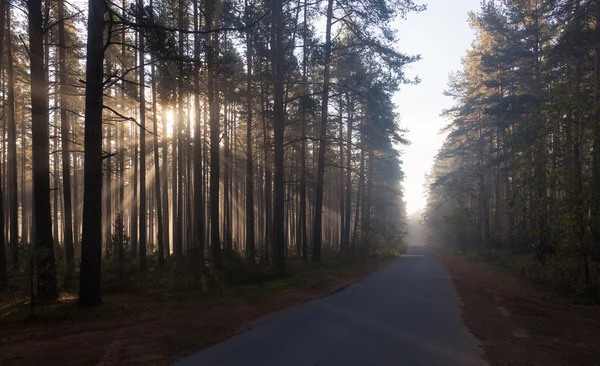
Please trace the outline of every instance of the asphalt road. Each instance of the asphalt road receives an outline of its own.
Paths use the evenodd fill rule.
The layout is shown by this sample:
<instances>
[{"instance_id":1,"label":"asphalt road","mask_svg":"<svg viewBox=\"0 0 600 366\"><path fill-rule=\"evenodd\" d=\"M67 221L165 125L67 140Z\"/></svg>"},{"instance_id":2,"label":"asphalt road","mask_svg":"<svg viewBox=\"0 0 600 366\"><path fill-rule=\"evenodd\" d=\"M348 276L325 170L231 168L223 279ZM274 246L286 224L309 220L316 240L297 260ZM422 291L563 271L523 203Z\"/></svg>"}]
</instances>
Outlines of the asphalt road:
<instances>
[{"instance_id":1,"label":"asphalt road","mask_svg":"<svg viewBox=\"0 0 600 366\"><path fill-rule=\"evenodd\" d=\"M224 342L202 351L176 363L177 366L203 365L235 366L242 365L281 366L304 366L320 365L335 366L366 365L422 366L487 365L481 359L482 353L477 341L463 324L460 315L459 301L448 276L428 249L412 245L404 256L391 265L342 291L329 297L313 301L277 315Z\"/></svg>"}]
</instances>

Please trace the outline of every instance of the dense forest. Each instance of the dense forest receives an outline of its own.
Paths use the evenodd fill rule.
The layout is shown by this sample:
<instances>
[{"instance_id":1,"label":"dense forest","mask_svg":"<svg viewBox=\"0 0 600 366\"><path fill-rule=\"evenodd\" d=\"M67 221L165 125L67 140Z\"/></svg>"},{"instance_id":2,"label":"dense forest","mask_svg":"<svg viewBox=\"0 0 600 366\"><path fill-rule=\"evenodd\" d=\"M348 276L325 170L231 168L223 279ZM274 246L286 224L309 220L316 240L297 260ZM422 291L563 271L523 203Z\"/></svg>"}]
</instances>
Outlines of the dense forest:
<instances>
[{"instance_id":1,"label":"dense forest","mask_svg":"<svg viewBox=\"0 0 600 366\"><path fill-rule=\"evenodd\" d=\"M479 13L470 15L470 23L477 37L463 61L464 70L452 75L447 93L456 100L455 107L444 112L450 121L445 130L448 135L435 161L429 180L429 197L424 217L429 243L448 245L465 252L477 252L493 260L506 254L528 258L522 268L526 274L551 281L563 288L576 293L597 296L600 283L600 28L600 2L591 0L508 0L484 2Z\"/></svg>"},{"instance_id":2,"label":"dense forest","mask_svg":"<svg viewBox=\"0 0 600 366\"><path fill-rule=\"evenodd\" d=\"M108 267L123 274L169 267L176 276L194 272L207 279L226 266L272 265L282 270L290 260L319 262L326 255L367 256L400 248L406 228L399 146L407 143L391 98L403 83L414 83L403 74L405 66L419 59L395 50L396 35L390 21L425 8L408 0L327 1L141 0L136 3L92 0L87 4L58 0L0 1L1 178L0 183L0 284L6 287L29 276L33 296L47 301L58 298L64 279L79 278L79 305L101 305L102 274Z\"/></svg>"}]
</instances>

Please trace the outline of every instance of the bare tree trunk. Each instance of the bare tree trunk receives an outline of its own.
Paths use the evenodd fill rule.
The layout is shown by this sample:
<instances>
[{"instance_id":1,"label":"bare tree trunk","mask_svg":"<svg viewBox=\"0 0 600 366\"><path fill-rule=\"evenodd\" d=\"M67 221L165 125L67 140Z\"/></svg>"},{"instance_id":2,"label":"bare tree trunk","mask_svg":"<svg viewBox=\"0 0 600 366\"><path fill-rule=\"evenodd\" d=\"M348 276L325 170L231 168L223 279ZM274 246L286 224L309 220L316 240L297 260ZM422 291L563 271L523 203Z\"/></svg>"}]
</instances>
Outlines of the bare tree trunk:
<instances>
[{"instance_id":1,"label":"bare tree trunk","mask_svg":"<svg viewBox=\"0 0 600 366\"><path fill-rule=\"evenodd\" d=\"M4 192L3 169L0 167L0 289L6 288L8 284L8 271L6 258L5 237L5 221ZM4 48L1 46L4 44L5 26L7 7L7 0L0 0L0 72L2 72L3 52ZM7 143L3 141L3 150ZM5 130L3 129L2 134L3 139ZM6 122L6 117L2 119Z\"/></svg>"},{"instance_id":2,"label":"bare tree trunk","mask_svg":"<svg viewBox=\"0 0 600 366\"><path fill-rule=\"evenodd\" d=\"M344 235L345 221L345 182L344 173L345 157L344 150L343 127L343 95L340 93L339 100L339 139L338 143L339 157L339 166L338 171L339 175L338 179L339 185L338 191L339 207L339 227L335 237L339 240L339 250L343 255L345 251ZM336 235L339 234L339 237Z\"/></svg>"},{"instance_id":3,"label":"bare tree trunk","mask_svg":"<svg viewBox=\"0 0 600 366\"><path fill-rule=\"evenodd\" d=\"M364 136L361 136L361 152L360 156L359 179L357 193L356 203L355 208L355 213L353 233L352 244L355 245L357 241L358 230L359 224L359 215L362 215L361 204L361 195L364 195L363 191L364 191L365 182L364 181L365 161Z\"/></svg>"},{"instance_id":4,"label":"bare tree trunk","mask_svg":"<svg viewBox=\"0 0 600 366\"><path fill-rule=\"evenodd\" d=\"M345 202L345 214L344 227L342 233L342 244L343 248L342 252L346 254L350 254L350 230L351 212L352 202L351 198L352 186L351 176L352 162L352 139L353 109L354 107L352 101L348 95L348 110L346 152L346 165Z\"/></svg>"},{"instance_id":5,"label":"bare tree trunk","mask_svg":"<svg viewBox=\"0 0 600 366\"><path fill-rule=\"evenodd\" d=\"M59 78L60 109L61 133L62 163L63 183L64 205L64 242L66 253L66 261L67 273L72 273L75 269L72 214L71 185L71 176L70 167L71 155L69 149L69 140L70 124L68 119L67 88L68 81L67 78L67 67L65 29L65 21L64 0L58 1L58 17L60 21L58 30L59 46Z\"/></svg>"},{"instance_id":6,"label":"bare tree trunk","mask_svg":"<svg viewBox=\"0 0 600 366\"><path fill-rule=\"evenodd\" d=\"M364 187L365 192L363 206L364 208L362 213L363 223L363 229L365 233L364 239L368 240L368 253L372 254L373 243L371 239L371 224L372 210L373 184L374 162L374 153L372 148L368 149L367 172L367 176L366 181Z\"/></svg>"},{"instance_id":7,"label":"bare tree trunk","mask_svg":"<svg viewBox=\"0 0 600 366\"><path fill-rule=\"evenodd\" d=\"M326 24L326 38L325 42L323 91L322 95L321 114L318 160L317 165L317 180L315 190L315 212L313 232L313 250L312 257L314 261L321 261L322 225L323 194L324 186L325 156L326 148L329 94L330 82L331 44L331 33L333 13L333 0L328 0Z\"/></svg>"},{"instance_id":8,"label":"bare tree trunk","mask_svg":"<svg viewBox=\"0 0 600 366\"><path fill-rule=\"evenodd\" d=\"M596 26L594 34L594 43L595 57L594 62L595 100L593 134L592 176L592 186L591 190L592 196L591 226L593 238L596 243L600 243L600 27ZM596 24L600 24L600 1L597 0L595 4L595 14ZM585 277L588 277L587 272ZM588 278L585 279L587 283Z\"/></svg>"},{"instance_id":9,"label":"bare tree trunk","mask_svg":"<svg viewBox=\"0 0 600 366\"><path fill-rule=\"evenodd\" d=\"M139 166L138 145L139 144L135 144L133 148L133 188L131 205L132 215L131 213L132 218L131 231L132 233L130 238L131 242L130 246L131 248L131 258L135 259L138 257L139 219L139 197L138 193L139 181L138 182L139 171L138 164ZM138 138L138 128L139 127L135 126L133 139L135 142Z\"/></svg>"},{"instance_id":10,"label":"bare tree trunk","mask_svg":"<svg viewBox=\"0 0 600 366\"><path fill-rule=\"evenodd\" d=\"M264 232L265 236L264 239L265 253L264 253L267 263L270 260L269 251L273 245L271 211L272 213L272 176L269 155L270 157L270 137L269 139L266 117L266 109L263 103L263 121L264 143L264 159L265 181L264 187L265 205L264 221L265 221Z\"/></svg>"},{"instance_id":11,"label":"bare tree trunk","mask_svg":"<svg viewBox=\"0 0 600 366\"><path fill-rule=\"evenodd\" d=\"M210 139L211 143L210 172L210 209L211 231L212 258L215 268L222 268L222 259L220 243L219 224L219 202L220 196L219 191L220 157L219 145L220 139L220 133L218 97L217 72L216 68L217 64L216 58L218 49L218 34L212 33L208 34L207 54L208 94L210 121ZM221 5L220 0L209 0L207 5L206 16L206 24L209 30L217 27L221 10Z\"/></svg>"},{"instance_id":12,"label":"bare tree trunk","mask_svg":"<svg viewBox=\"0 0 600 366\"><path fill-rule=\"evenodd\" d=\"M96 306L102 303L100 290L101 280L102 224L101 205L102 183L102 121L103 99L103 76L104 42L103 43L105 5L103 1L97 0L89 0L86 77L85 137L84 145L85 169L85 183L83 217L83 232L79 295L79 304L85 306Z\"/></svg>"},{"instance_id":13,"label":"bare tree trunk","mask_svg":"<svg viewBox=\"0 0 600 366\"><path fill-rule=\"evenodd\" d=\"M230 180L231 155L230 142L230 128L231 122L229 117L231 105L230 103L225 102L224 111L224 133L223 137L224 143L223 180L224 192L224 204L223 225L224 247L223 249L225 257L231 257L232 253L232 239L230 217L231 201L231 197L229 188Z\"/></svg>"},{"instance_id":14,"label":"bare tree trunk","mask_svg":"<svg viewBox=\"0 0 600 366\"><path fill-rule=\"evenodd\" d=\"M145 125L146 115L145 92L145 62L144 58L145 52L145 37L143 31L139 31L139 53L140 99L140 127L139 131L140 137L140 195L139 204L140 202L139 246L139 265L141 271L147 271L147 258L146 254L147 238L147 214L146 189L146 134ZM143 0L139 0L139 8L140 18L143 11Z\"/></svg>"},{"instance_id":15,"label":"bare tree trunk","mask_svg":"<svg viewBox=\"0 0 600 366\"><path fill-rule=\"evenodd\" d=\"M173 154L173 159L172 163L173 169L173 229L173 242L175 257L177 262L181 261L183 253L181 215L181 204L182 202L180 198L183 194L182 190L181 177L183 168L181 163L183 151L181 148L181 130L184 124L183 89L183 84L184 72L183 68L184 46L183 32L179 32L178 39L178 68L177 91L177 117L174 123L173 140L173 151L178 150L178 155ZM183 23L185 0L178 0L178 26L183 29Z\"/></svg>"},{"instance_id":16,"label":"bare tree trunk","mask_svg":"<svg viewBox=\"0 0 600 366\"><path fill-rule=\"evenodd\" d=\"M121 220L124 220L124 194L125 180L124 176L125 168L125 154L126 150L125 145L124 127L120 124L117 129L118 139L119 169L119 177L118 181L119 189L118 204L117 202L118 211L121 216ZM119 259L119 263L122 263L124 255L125 237L124 227L118 231L117 235ZM120 95L120 104L123 114L126 115L125 110L125 94L126 82L124 79L121 84ZM121 59L126 60L126 33L125 29L121 33ZM125 0L122 0L122 16L125 16L126 7Z\"/></svg>"},{"instance_id":17,"label":"bare tree trunk","mask_svg":"<svg viewBox=\"0 0 600 366\"><path fill-rule=\"evenodd\" d=\"M283 69L283 34L284 30L283 13L283 5L282 0L272 0L272 32L274 33L272 37L273 46L272 51L273 59L272 63L274 84L274 113L273 117L274 137L274 194L273 223L275 258L277 267L281 269L285 267L285 249L284 226L285 197L284 186L284 152L283 148L284 142L284 131L285 127L283 97L284 76Z\"/></svg>"},{"instance_id":18,"label":"bare tree trunk","mask_svg":"<svg viewBox=\"0 0 600 366\"><path fill-rule=\"evenodd\" d=\"M14 87L15 83L13 59L12 48L12 36L11 11L10 6L7 6L6 14L7 34L7 41L6 45L7 53L7 76L8 92L7 94L8 112L8 188L10 201L9 206L10 225L9 229L10 233L10 251L13 270L20 271L19 244L18 192L17 177L17 153L16 144L17 138L15 112L15 94ZM23 184L21 188L24 193L26 188ZM21 218L24 222L25 217L24 212ZM22 173L24 176L25 172L23 169ZM22 233L24 239L24 230Z\"/></svg>"},{"instance_id":19,"label":"bare tree trunk","mask_svg":"<svg viewBox=\"0 0 600 366\"><path fill-rule=\"evenodd\" d=\"M164 266L165 262L164 247L163 238L164 240L163 226L164 224L161 197L161 186L160 173L159 156L158 133L157 89L154 56L152 53L151 58L152 94L153 118L153 143L154 169L155 173L154 182L156 204L157 222L158 259L158 263L159 267ZM154 17L153 1L150 0L150 6L151 16Z\"/></svg>"},{"instance_id":20,"label":"bare tree trunk","mask_svg":"<svg viewBox=\"0 0 600 366\"><path fill-rule=\"evenodd\" d=\"M58 297L54 252L54 246L52 234L52 222L50 200L49 138L48 101L47 80L44 66L43 21L41 0L29 0L28 3L29 21L31 86L32 130L32 160L33 184L35 204L35 248L37 260L38 294L40 298L53 300Z\"/></svg>"},{"instance_id":21,"label":"bare tree trunk","mask_svg":"<svg viewBox=\"0 0 600 366\"><path fill-rule=\"evenodd\" d=\"M169 204L168 197L169 199L168 170L168 148L167 133L168 129L167 122L166 111L169 105L165 105L163 111L163 124L162 155L162 160L164 172L165 173L162 179L163 192L162 193L163 200L162 201L164 209L163 214L164 241L165 257L166 259L170 254L170 238L169 231L170 233L169 224L170 223L169 216Z\"/></svg>"},{"instance_id":22,"label":"bare tree trunk","mask_svg":"<svg viewBox=\"0 0 600 366\"><path fill-rule=\"evenodd\" d=\"M253 173L252 131L252 120L253 116L252 111L252 70L253 34L251 29L246 34L246 47L247 77L246 100L247 104L246 139L246 221L246 260L251 264L255 264L255 244L254 221L254 196ZM248 22L250 18L250 7L247 0L245 0L246 20Z\"/></svg>"},{"instance_id":23,"label":"bare tree trunk","mask_svg":"<svg viewBox=\"0 0 600 366\"><path fill-rule=\"evenodd\" d=\"M301 160L300 183L300 234L302 249L302 254L304 261L307 261L308 249L307 222L306 193L306 140L307 136L306 127L306 101L303 99L301 109L301 139L302 137L300 160ZM303 93L306 99L309 91L308 84L308 61L307 38L308 29L307 14L307 0L305 0L303 12L304 19L303 32L303 54L302 69Z\"/></svg>"},{"instance_id":24,"label":"bare tree trunk","mask_svg":"<svg viewBox=\"0 0 600 366\"><path fill-rule=\"evenodd\" d=\"M4 195L3 184L0 183L0 289L5 289L8 284L8 274L6 257L5 244L5 237L4 232L5 228L4 213ZM0 182L2 182L2 173L0 168ZM4 15L3 8L0 12L0 16ZM3 0L1 7L5 8L4 2ZM0 32L2 32L3 28L0 28ZM0 42L1 45L1 39Z\"/></svg>"},{"instance_id":25,"label":"bare tree trunk","mask_svg":"<svg viewBox=\"0 0 600 366\"><path fill-rule=\"evenodd\" d=\"M203 142L201 134L202 125L201 125L199 88L200 56L200 41L199 34L195 32L194 37L194 107L195 111L194 116L195 121L194 132L194 220L193 231L194 239L193 241L194 249L193 253L198 263L200 270L204 270L204 225L203 180L203 152L202 148ZM199 30L199 0L194 0L194 29Z\"/></svg>"}]
</instances>

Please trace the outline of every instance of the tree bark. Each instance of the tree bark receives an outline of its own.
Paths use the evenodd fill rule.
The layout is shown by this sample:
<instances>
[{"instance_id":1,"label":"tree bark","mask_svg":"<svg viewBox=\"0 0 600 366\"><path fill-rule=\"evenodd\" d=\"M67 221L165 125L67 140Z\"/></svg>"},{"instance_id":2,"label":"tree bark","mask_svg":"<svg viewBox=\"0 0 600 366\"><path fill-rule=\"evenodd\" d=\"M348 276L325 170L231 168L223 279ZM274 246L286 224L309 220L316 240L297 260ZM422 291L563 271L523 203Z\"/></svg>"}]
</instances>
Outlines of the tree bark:
<instances>
[{"instance_id":1,"label":"tree bark","mask_svg":"<svg viewBox=\"0 0 600 366\"><path fill-rule=\"evenodd\" d=\"M145 62L144 58L145 50L145 38L143 30L139 31L139 57L140 103L139 107L140 115L139 141L140 145L140 191L139 206L140 210L139 231L139 265L141 271L147 271L147 255L146 251L147 239L147 213L146 190L146 133L145 128L146 124L145 77ZM143 12L143 0L139 0L139 15L141 19Z\"/></svg>"},{"instance_id":2,"label":"tree bark","mask_svg":"<svg viewBox=\"0 0 600 366\"><path fill-rule=\"evenodd\" d=\"M65 22L64 0L59 0L58 5L58 17L60 21L58 30L59 46L59 80L61 135L63 185L64 205L64 242L66 253L66 265L68 273L72 273L75 269L74 246L73 235L71 188L71 176L70 167L71 157L69 145L70 138L69 134L71 127L68 119L67 88L68 81L67 78L68 67L66 55Z\"/></svg>"},{"instance_id":3,"label":"tree bark","mask_svg":"<svg viewBox=\"0 0 600 366\"><path fill-rule=\"evenodd\" d=\"M326 148L329 94L330 82L331 44L331 33L333 13L333 0L328 0L327 14L326 19L326 36L324 50L324 65L323 88L321 108L320 134L319 139L319 147L317 167L317 180L315 188L315 210L313 232L313 248L312 259L315 261L321 261L322 225L323 194L324 186L325 158Z\"/></svg>"},{"instance_id":4,"label":"tree bark","mask_svg":"<svg viewBox=\"0 0 600 366\"><path fill-rule=\"evenodd\" d=\"M246 133L246 215L246 259L249 264L255 264L255 244L254 221L254 199L253 170L252 132L252 78L252 54L253 50L252 37L252 30L248 30L246 34L246 51L247 71L246 104L247 110ZM250 18L250 7L247 0L245 1L246 19L248 22Z\"/></svg>"},{"instance_id":5,"label":"tree bark","mask_svg":"<svg viewBox=\"0 0 600 366\"><path fill-rule=\"evenodd\" d=\"M195 110L194 117L195 122L194 131L194 219L193 232L194 238L193 242L194 248L193 252L201 271L204 269L204 225L203 178L203 152L202 148L203 142L201 131L202 127L200 111L200 101L199 92L200 86L199 82L200 62L200 39L197 33L194 36L194 108ZM199 0L194 0L194 29L199 30Z\"/></svg>"},{"instance_id":6,"label":"tree bark","mask_svg":"<svg viewBox=\"0 0 600 366\"><path fill-rule=\"evenodd\" d=\"M17 156L17 150L16 145L17 139L15 111L15 94L14 87L15 83L13 59L12 48L12 32L11 11L10 6L7 6L6 14L7 34L6 48L7 50L7 82L8 88L7 92L8 114L8 173L9 209L10 252L13 271L20 271L19 235L18 198L18 193ZM25 210L24 209L21 219L24 223L25 217ZM25 192L25 186L21 185L22 192ZM22 233L22 240L25 240L24 230Z\"/></svg>"},{"instance_id":7,"label":"tree bark","mask_svg":"<svg viewBox=\"0 0 600 366\"><path fill-rule=\"evenodd\" d=\"M5 218L4 195L4 183L2 175L4 170L0 168L0 288L3 289L7 287L8 283L8 271L6 257L5 238ZM4 49L1 45L4 45L5 26L6 14L8 6L7 5L8 0L0 0L0 73L2 72L3 52ZM3 146L3 150L6 145L4 141ZM4 136L4 129L2 132L2 136Z\"/></svg>"},{"instance_id":8,"label":"tree bark","mask_svg":"<svg viewBox=\"0 0 600 366\"><path fill-rule=\"evenodd\" d=\"M220 166L220 131L218 98L217 65L216 57L218 48L218 33L210 33L208 36L208 43L206 49L207 54L208 92L210 128L210 212L212 259L214 267L218 269L222 267L222 260L219 229L219 206L220 194L219 190ZM220 0L207 0L206 23L209 30L216 28L219 22L218 18L220 14Z\"/></svg>"},{"instance_id":9,"label":"tree bark","mask_svg":"<svg viewBox=\"0 0 600 366\"><path fill-rule=\"evenodd\" d=\"M54 252L54 243L52 233L52 221L50 199L49 137L48 102L47 82L44 65L44 53L42 4L41 0L29 0L28 5L29 19L31 87L32 137L32 165L33 177L35 228L35 253L37 266L38 288L38 296L44 299L55 300L58 296Z\"/></svg>"},{"instance_id":10,"label":"tree bark","mask_svg":"<svg viewBox=\"0 0 600 366\"><path fill-rule=\"evenodd\" d=\"M102 304L100 287L101 281L102 224L101 219L102 171L102 120L103 98L103 73L104 45L103 41L105 2L100 0L89 0L88 32L87 43L85 125L84 152L85 161L84 170L84 190L82 248L79 294L79 304L83 306L93 306Z\"/></svg>"},{"instance_id":11,"label":"tree bark","mask_svg":"<svg viewBox=\"0 0 600 366\"><path fill-rule=\"evenodd\" d=\"M285 267L285 252L284 219L285 198L284 185L284 132L285 126L283 96L284 89L283 56L284 51L283 46L283 34L284 30L283 9L283 4L282 0L272 0L272 6L273 20L272 31L274 32L273 41L273 62L272 66L274 81L274 115L273 119L274 129L274 197L273 220L274 241L276 265L281 269Z\"/></svg>"},{"instance_id":12,"label":"tree bark","mask_svg":"<svg viewBox=\"0 0 600 366\"><path fill-rule=\"evenodd\" d=\"M354 108L350 97L348 97L348 110L346 152L346 165L345 202L345 216L342 241L343 248L343 252L348 255L350 252L350 229L351 215L352 199L351 201L352 189L351 173L352 167L351 165L352 161L352 140L353 108Z\"/></svg>"}]
</instances>

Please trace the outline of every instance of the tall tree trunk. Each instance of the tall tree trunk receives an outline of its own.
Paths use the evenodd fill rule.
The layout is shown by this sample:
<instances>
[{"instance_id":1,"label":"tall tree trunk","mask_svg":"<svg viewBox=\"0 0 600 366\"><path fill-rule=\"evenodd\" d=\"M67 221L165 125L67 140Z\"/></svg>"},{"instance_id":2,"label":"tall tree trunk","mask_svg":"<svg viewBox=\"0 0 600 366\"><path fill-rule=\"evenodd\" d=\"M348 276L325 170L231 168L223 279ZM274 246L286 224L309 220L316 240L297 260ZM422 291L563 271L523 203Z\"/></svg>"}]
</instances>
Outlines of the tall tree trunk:
<instances>
[{"instance_id":1,"label":"tall tree trunk","mask_svg":"<svg viewBox=\"0 0 600 366\"><path fill-rule=\"evenodd\" d=\"M304 99L302 100L301 113L301 147L300 158L301 162L300 181L300 234L302 249L302 258L307 262L308 250L307 221L306 194L306 153L307 145L306 118L306 102L305 98L308 98L308 94L309 90L308 85L308 52L307 45L308 29L307 14L308 6L307 4L308 0L304 0L304 4L303 15L304 19L303 30L303 52L302 71L303 91Z\"/></svg>"},{"instance_id":2,"label":"tall tree trunk","mask_svg":"<svg viewBox=\"0 0 600 366\"><path fill-rule=\"evenodd\" d=\"M17 181L18 177L17 172L17 150L16 146L17 138L17 134L15 112L15 94L14 87L15 83L13 59L12 48L12 36L11 7L7 6L6 14L7 34L6 48L7 50L7 78L8 90L7 92L8 114L8 188L10 201L9 206L10 225L9 229L10 235L10 253L13 270L20 271L19 245L18 186ZM25 209L20 220L25 221ZM22 192L25 192L26 186L21 185ZM22 232L22 240L25 240L24 230ZM26 172L22 169L22 176ZM22 203L24 208L24 200Z\"/></svg>"},{"instance_id":3,"label":"tall tree trunk","mask_svg":"<svg viewBox=\"0 0 600 366\"><path fill-rule=\"evenodd\" d=\"M126 154L124 128L122 124L117 127L117 135L119 160L118 185L119 189L117 205L119 215L121 219L121 223L124 224L124 200L125 180L124 176L125 170L125 164ZM124 228L120 228L117 233L118 259L119 265L123 264L125 248L125 233ZM126 80L122 80L120 90L119 100L122 114L126 116L125 98ZM126 32L124 29L121 33L121 59L126 61ZM125 0L122 0L122 16L125 16L126 8ZM122 65L121 72L125 73L125 65Z\"/></svg>"},{"instance_id":4,"label":"tall tree trunk","mask_svg":"<svg viewBox=\"0 0 600 366\"><path fill-rule=\"evenodd\" d=\"M166 109L167 110L169 106L168 104L163 107L163 122L162 155L162 163L165 175L163 175L162 182L163 189L162 196L163 200L162 201L164 209L163 214L164 241L165 257L166 258L170 255L171 251L170 245L169 224L170 223L169 216L169 204L168 197L169 199L168 170L168 143L167 136L168 130Z\"/></svg>"},{"instance_id":5,"label":"tall tree trunk","mask_svg":"<svg viewBox=\"0 0 600 366\"><path fill-rule=\"evenodd\" d=\"M342 254L345 252L344 246L345 210L345 179L344 174L345 156L344 152L343 125L343 95L340 93L339 100L339 139L338 143L339 155L339 166L338 171L339 175L338 179L339 185L338 197L339 201L339 214L340 218L339 225L339 229L337 233L339 233L339 249Z\"/></svg>"},{"instance_id":6,"label":"tall tree trunk","mask_svg":"<svg viewBox=\"0 0 600 366\"><path fill-rule=\"evenodd\" d=\"M29 0L28 3L29 20L31 87L32 139L32 159L33 185L35 205L35 255L37 260L38 296L44 299L56 299L58 295L55 269L54 246L52 234L52 222L50 200L49 138L48 101L47 80L44 65L43 25L42 4L41 0Z\"/></svg>"},{"instance_id":7,"label":"tall tree trunk","mask_svg":"<svg viewBox=\"0 0 600 366\"><path fill-rule=\"evenodd\" d=\"M161 183L160 174L159 155L158 132L157 90L157 86L156 79L154 54L152 52L151 57L152 96L153 116L153 128L154 170L155 174L154 179L156 207L157 221L156 220L157 231L158 253L158 266L161 267L165 265L164 235L163 224L164 226L161 196ZM150 0L150 5L151 17L154 18L153 0ZM166 130L163 130L163 135L166 135ZM164 139L167 136L163 136Z\"/></svg>"},{"instance_id":8,"label":"tall tree trunk","mask_svg":"<svg viewBox=\"0 0 600 366\"><path fill-rule=\"evenodd\" d=\"M200 112L200 86L199 82L200 62L200 50L201 46L200 41L199 34L195 32L194 37L194 118L195 123L194 130L194 218L193 233L194 237L193 242L194 248L193 252L201 271L204 269L204 225L203 178L203 149L202 151L203 140L201 134L202 124ZM199 0L194 0L194 29L199 31Z\"/></svg>"},{"instance_id":9,"label":"tall tree trunk","mask_svg":"<svg viewBox=\"0 0 600 366\"><path fill-rule=\"evenodd\" d=\"M131 250L130 257L134 260L139 257L138 251L139 235L139 197L138 195L139 183L138 179L139 175L139 144L134 144L132 154L133 152L133 193L131 201L131 218L132 222L131 227L130 248ZM137 126L133 126L133 141L138 141L139 130ZM137 71L138 64L138 51L137 47L134 51L134 62ZM139 32L134 31L134 44L138 45ZM138 71L133 75L136 82L138 81ZM134 92L136 98L138 98L137 88Z\"/></svg>"},{"instance_id":10,"label":"tall tree trunk","mask_svg":"<svg viewBox=\"0 0 600 366\"><path fill-rule=\"evenodd\" d=\"M183 168L181 163L184 152L181 148L181 131L184 125L184 111L183 84L184 72L183 68L184 46L184 36L183 32L179 32L178 39L178 68L177 91L177 117L174 123L174 127L173 136L174 140L173 145L173 151L178 150L178 155L173 154L173 205L173 242L176 261L180 262L183 255L183 240L181 218L181 206L182 200L180 199L183 194L181 181L182 171ZM178 0L178 24L180 28L184 28L184 22L185 0Z\"/></svg>"},{"instance_id":11,"label":"tall tree trunk","mask_svg":"<svg viewBox=\"0 0 600 366\"><path fill-rule=\"evenodd\" d=\"M285 267L284 213L285 203L284 174L284 131L285 127L283 97L284 76L283 69L283 34L284 30L283 9L283 4L282 0L272 0L272 20L273 18L272 30L274 34L272 38L273 46L273 59L272 64L274 83L274 114L273 118L274 136L274 197L273 220L274 243L276 264L280 269Z\"/></svg>"},{"instance_id":12,"label":"tall tree trunk","mask_svg":"<svg viewBox=\"0 0 600 366\"><path fill-rule=\"evenodd\" d=\"M345 215L344 225L342 233L342 244L343 248L342 252L348 255L350 252L350 232L351 212L352 202L351 198L352 186L351 176L352 164L351 166L352 158L352 135L353 113L354 105L349 95L348 98L348 112L347 129L346 152L346 166L345 199L345 213L342 214Z\"/></svg>"},{"instance_id":13,"label":"tall tree trunk","mask_svg":"<svg viewBox=\"0 0 600 366\"><path fill-rule=\"evenodd\" d=\"M68 118L68 107L67 100L68 82L67 77L68 67L66 55L65 22L64 0L59 0L58 5L58 10L59 26L58 30L59 46L59 80L61 135L63 185L64 205L64 242L66 253L66 261L67 273L72 273L75 269L72 214L71 185L71 175L70 168L71 156L69 144L69 133L71 128Z\"/></svg>"},{"instance_id":14,"label":"tall tree trunk","mask_svg":"<svg viewBox=\"0 0 600 366\"><path fill-rule=\"evenodd\" d=\"M229 134L231 124L230 117L230 113L231 103L225 102L224 109L224 132L223 136L224 144L223 181L224 190L224 198L223 196L224 203L223 226L224 246L223 250L226 257L231 257L232 253L232 239L230 219L231 197L229 188L230 182L231 152Z\"/></svg>"},{"instance_id":15,"label":"tall tree trunk","mask_svg":"<svg viewBox=\"0 0 600 366\"><path fill-rule=\"evenodd\" d=\"M140 141L140 192L139 205L140 209L139 232L139 265L141 271L147 271L147 256L146 252L147 238L147 212L146 189L146 131L145 124L146 117L145 90L145 62L144 58L145 52L145 36L143 30L139 31L139 55L140 105L140 127L139 131ZM141 19L143 11L143 0L139 0L139 15Z\"/></svg>"},{"instance_id":16,"label":"tall tree trunk","mask_svg":"<svg viewBox=\"0 0 600 366\"><path fill-rule=\"evenodd\" d=\"M324 53L324 69L320 127L319 146L317 169L317 180L315 188L315 210L313 232L313 250L312 257L314 261L321 261L322 225L323 194L324 186L325 158L326 148L329 94L330 82L331 44L331 33L333 13L333 0L328 0L327 14L326 19L326 35Z\"/></svg>"},{"instance_id":17,"label":"tall tree trunk","mask_svg":"<svg viewBox=\"0 0 600 366\"><path fill-rule=\"evenodd\" d=\"M85 306L93 306L102 304L100 286L101 282L102 223L101 206L102 184L102 121L103 99L103 74L104 44L103 40L105 3L99 0L89 0L88 7L89 11L88 24L86 76L86 89L84 155L85 159L84 174L84 186L82 249L79 294L79 304Z\"/></svg>"},{"instance_id":18,"label":"tall tree trunk","mask_svg":"<svg viewBox=\"0 0 600 366\"><path fill-rule=\"evenodd\" d=\"M252 100L252 69L253 35L252 30L248 30L246 34L246 53L247 69L246 106L247 110L246 133L246 208L245 212L246 222L246 259L248 263L255 264L255 244L254 221L254 196L253 173L252 129ZM249 23L251 10L247 0L245 1L246 19Z\"/></svg>"},{"instance_id":19,"label":"tall tree trunk","mask_svg":"<svg viewBox=\"0 0 600 366\"><path fill-rule=\"evenodd\" d=\"M5 218L4 195L4 191L3 168L0 168L0 289L6 288L8 284L8 272L6 256L5 239ZM7 4L8 0L0 0L0 73L2 72L3 54L3 50L5 30L5 24L7 8L8 8ZM7 143L3 142L3 150ZM3 139L5 130L3 129L2 134ZM2 119L6 122L6 117Z\"/></svg>"},{"instance_id":20,"label":"tall tree trunk","mask_svg":"<svg viewBox=\"0 0 600 366\"><path fill-rule=\"evenodd\" d=\"M211 150L210 157L210 209L211 231L212 260L215 268L221 268L222 264L219 227L219 202L220 196L219 192L220 156L220 131L218 97L217 69L218 33L210 33L208 36L208 43L206 49L207 54L208 90L208 96L210 120L210 146ZM220 0L207 0L206 23L209 30L216 28L219 23L219 19L221 8Z\"/></svg>"},{"instance_id":21,"label":"tall tree trunk","mask_svg":"<svg viewBox=\"0 0 600 366\"><path fill-rule=\"evenodd\" d=\"M265 199L264 226L264 253L266 262L269 262L270 258L269 251L273 245L272 226L272 218L271 214L272 210L272 176L269 155L270 157L270 140L267 126L266 109L263 102L263 109L262 114L263 118L264 148L264 168L265 174L264 195Z\"/></svg>"}]
</instances>

